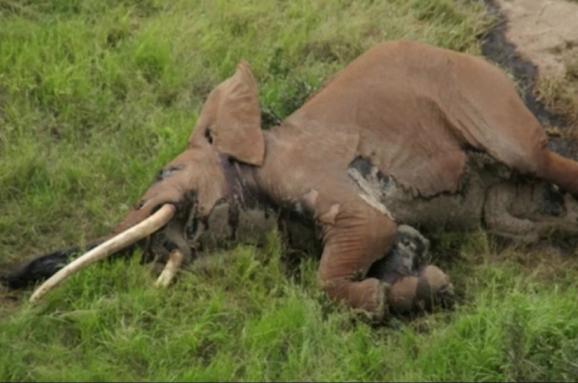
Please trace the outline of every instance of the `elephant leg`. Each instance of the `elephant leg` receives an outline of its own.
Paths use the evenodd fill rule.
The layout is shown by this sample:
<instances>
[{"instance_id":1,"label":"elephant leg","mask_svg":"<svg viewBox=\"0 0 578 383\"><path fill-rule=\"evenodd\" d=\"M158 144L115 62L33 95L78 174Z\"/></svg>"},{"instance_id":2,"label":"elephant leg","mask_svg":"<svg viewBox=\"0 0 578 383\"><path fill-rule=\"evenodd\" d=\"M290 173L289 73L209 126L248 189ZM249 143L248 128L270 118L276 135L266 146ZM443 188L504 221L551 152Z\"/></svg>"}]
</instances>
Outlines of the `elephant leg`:
<instances>
[{"instance_id":1,"label":"elephant leg","mask_svg":"<svg viewBox=\"0 0 578 383\"><path fill-rule=\"evenodd\" d=\"M366 209L364 213L343 215L330 227L326 229L326 240L319 271L320 278L324 289L331 299L345 303L354 309L369 313L373 320L380 321L390 314L406 314L418 311L429 310L436 304L449 308L453 301L453 287L447 275L436 266L428 265L413 271L408 275L394 278L392 285L381 279L366 276L371 265L385 254L392 256L389 251L394 240L397 227L395 223L382 215Z\"/></svg>"},{"instance_id":2,"label":"elephant leg","mask_svg":"<svg viewBox=\"0 0 578 383\"><path fill-rule=\"evenodd\" d=\"M508 156L504 155L500 156L494 154L494 156L503 162L508 166L523 174L531 174L543 180L557 185L563 190L577 196L578 194L578 163L572 159L564 157L556 153L551 151L544 145L535 145L527 144L523 141L514 143L506 148L511 150Z\"/></svg>"},{"instance_id":3,"label":"elephant leg","mask_svg":"<svg viewBox=\"0 0 578 383\"><path fill-rule=\"evenodd\" d=\"M416 275L406 276L399 279L391 285L387 296L388 306L391 313L396 314L408 314L418 311L431 310L436 304L446 308L452 307L454 302L454 291L453 286L447 274L437 267L433 265L427 265L420 269Z\"/></svg>"},{"instance_id":4,"label":"elephant leg","mask_svg":"<svg viewBox=\"0 0 578 383\"><path fill-rule=\"evenodd\" d=\"M509 209L516 197L517 197L515 185L507 184L499 184L494 186L488 191L486 201L484 207L484 220L487 230L491 233L499 236L529 243L539 240L539 233L535 224L531 221L527 219L515 217L510 213Z\"/></svg>"},{"instance_id":5,"label":"elephant leg","mask_svg":"<svg viewBox=\"0 0 578 383\"><path fill-rule=\"evenodd\" d=\"M558 201L549 200L544 194L544 184L522 184L514 185L507 183L495 185L488 191L484 211L484 220L487 230L496 235L527 243L535 242L553 233L557 233L568 236L575 236L578 232L578 203L570 194L566 194Z\"/></svg>"},{"instance_id":6,"label":"elephant leg","mask_svg":"<svg viewBox=\"0 0 578 383\"><path fill-rule=\"evenodd\" d=\"M394 241L396 230L396 223L374 209L362 203L341 205L341 209L335 218L335 222L323 224L324 248L320 264L319 275L323 288L331 299L345 303L354 309L367 312L376 320L382 319L387 311L387 294L388 284L378 279L365 277L371 265L386 254Z\"/></svg>"},{"instance_id":7,"label":"elephant leg","mask_svg":"<svg viewBox=\"0 0 578 383\"><path fill-rule=\"evenodd\" d=\"M523 174L530 174L546 181L557 185L563 190L577 196L578 194L578 163L572 159L564 157L556 153L549 150L546 145L546 140L545 136L540 139L536 138L530 141L519 136L515 139L511 137L501 137L508 144L493 152L489 148L488 150L493 156L504 163L508 166ZM539 134L543 134L540 128Z\"/></svg>"}]
</instances>

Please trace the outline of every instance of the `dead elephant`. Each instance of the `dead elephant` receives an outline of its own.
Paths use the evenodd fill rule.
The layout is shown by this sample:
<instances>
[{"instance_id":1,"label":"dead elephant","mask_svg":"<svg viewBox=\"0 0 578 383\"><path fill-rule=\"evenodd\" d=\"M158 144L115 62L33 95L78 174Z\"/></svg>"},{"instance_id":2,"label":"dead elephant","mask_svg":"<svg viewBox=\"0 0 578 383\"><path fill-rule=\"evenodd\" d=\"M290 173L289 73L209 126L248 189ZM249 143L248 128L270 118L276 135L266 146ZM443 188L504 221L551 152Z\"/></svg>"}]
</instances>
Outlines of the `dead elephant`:
<instances>
[{"instance_id":1,"label":"dead elephant","mask_svg":"<svg viewBox=\"0 0 578 383\"><path fill-rule=\"evenodd\" d=\"M168 252L169 269L177 267L182 254L189 255L194 244L212 237L238 238L248 216L268 211L286 212L312 221L321 234L322 252L318 276L329 297L379 318L390 312L408 311L452 290L448 277L433 265L417 269L412 260L423 241L398 236L398 225L407 224L426 231L431 227L452 226L467 229L483 225L495 234L533 241L555 230L573 234L578 231L576 202L568 193L578 194L578 164L548 150L545 132L517 94L513 83L498 69L480 58L413 42L401 41L377 45L350 64L281 124L265 132L261 128L257 85L247 63L240 63L234 75L215 88L208 97L185 151L167 165L133 210L113 231L117 236L88 252L99 259L155 233L164 233L160 245L152 247L154 253ZM35 260L5 279L13 286L42 275L45 266L66 252ZM31 296L35 300L87 261L83 256L56 273ZM403 262L388 266L387 258L380 275L368 274L370 267L385 256L395 257L396 251L410 254L403 273ZM57 261L48 274L62 267Z\"/></svg>"}]
</instances>

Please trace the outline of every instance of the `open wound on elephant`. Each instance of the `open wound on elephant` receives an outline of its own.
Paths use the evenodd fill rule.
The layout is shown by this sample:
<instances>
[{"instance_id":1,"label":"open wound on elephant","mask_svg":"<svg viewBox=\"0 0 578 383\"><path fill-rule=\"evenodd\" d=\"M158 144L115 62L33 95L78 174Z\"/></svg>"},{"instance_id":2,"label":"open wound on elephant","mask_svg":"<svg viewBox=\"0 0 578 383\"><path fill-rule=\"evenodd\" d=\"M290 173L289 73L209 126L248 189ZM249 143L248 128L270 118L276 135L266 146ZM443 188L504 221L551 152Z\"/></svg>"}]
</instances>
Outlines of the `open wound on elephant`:
<instances>
[{"instance_id":1,"label":"open wound on elephant","mask_svg":"<svg viewBox=\"0 0 578 383\"><path fill-rule=\"evenodd\" d=\"M395 221L393 216L384 203L385 196L389 189L395 187L393 179L382 174L377 167L368 160L358 155L350 164L347 171L348 175L360 189L360 197L367 203L391 219Z\"/></svg>"}]
</instances>

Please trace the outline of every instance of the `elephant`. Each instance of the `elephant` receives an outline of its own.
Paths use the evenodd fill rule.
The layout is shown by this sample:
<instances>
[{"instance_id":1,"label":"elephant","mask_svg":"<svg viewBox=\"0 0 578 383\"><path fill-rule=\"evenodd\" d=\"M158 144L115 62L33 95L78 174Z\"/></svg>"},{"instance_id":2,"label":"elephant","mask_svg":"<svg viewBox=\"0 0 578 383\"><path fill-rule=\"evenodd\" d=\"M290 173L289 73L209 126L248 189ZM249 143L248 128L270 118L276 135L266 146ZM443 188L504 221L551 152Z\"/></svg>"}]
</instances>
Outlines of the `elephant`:
<instances>
[{"instance_id":1,"label":"elephant","mask_svg":"<svg viewBox=\"0 0 578 383\"><path fill-rule=\"evenodd\" d=\"M513 82L496 66L479 57L417 42L403 40L380 43L361 55L338 73L285 120L267 130L262 129L257 83L247 62L241 60L232 76L210 91L184 151L162 169L154 183L110 235L95 242L93 252L101 258L135 243L145 243L151 256L162 257L175 268L199 248L243 240L244 234L257 236L280 222L300 222L317 237L321 254L318 272L319 284L329 298L380 321L394 313L404 313L452 296L454 290L448 275L434 265L427 264L428 241L421 233L445 227L468 231L482 226L495 235L531 243L555 232L571 235L578 233L578 205L573 196L578 192L578 163L549 150L547 136L535 116L524 105ZM63 261L71 251L59 251L32 261L3 279L14 287L64 272ZM111 243L125 234L131 237L121 244ZM144 225L151 226L139 235L133 233Z\"/></svg>"}]
</instances>

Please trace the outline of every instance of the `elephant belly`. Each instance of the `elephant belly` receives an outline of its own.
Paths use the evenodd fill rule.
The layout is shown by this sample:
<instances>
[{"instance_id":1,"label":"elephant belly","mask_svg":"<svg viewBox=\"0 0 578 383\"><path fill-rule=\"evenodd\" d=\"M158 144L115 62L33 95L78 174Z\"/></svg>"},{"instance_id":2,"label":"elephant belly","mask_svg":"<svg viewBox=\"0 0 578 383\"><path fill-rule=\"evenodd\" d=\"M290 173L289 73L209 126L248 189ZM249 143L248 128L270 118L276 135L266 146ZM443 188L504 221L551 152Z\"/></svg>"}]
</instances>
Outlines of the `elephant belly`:
<instances>
[{"instance_id":1,"label":"elephant belly","mask_svg":"<svg viewBox=\"0 0 578 383\"><path fill-rule=\"evenodd\" d=\"M499 168L489 168L478 159L469 157L466 174L462 178L459 190L454 193L440 193L431 197L418 196L403 188L393 177L384 175L366 158L358 157L351 163L348 169L348 174L351 180L357 185L361 197L368 203L392 218L397 224L405 224L417 227L421 229L455 229L466 230L478 228L482 223L486 193L489 187L502 179Z\"/></svg>"}]
</instances>

